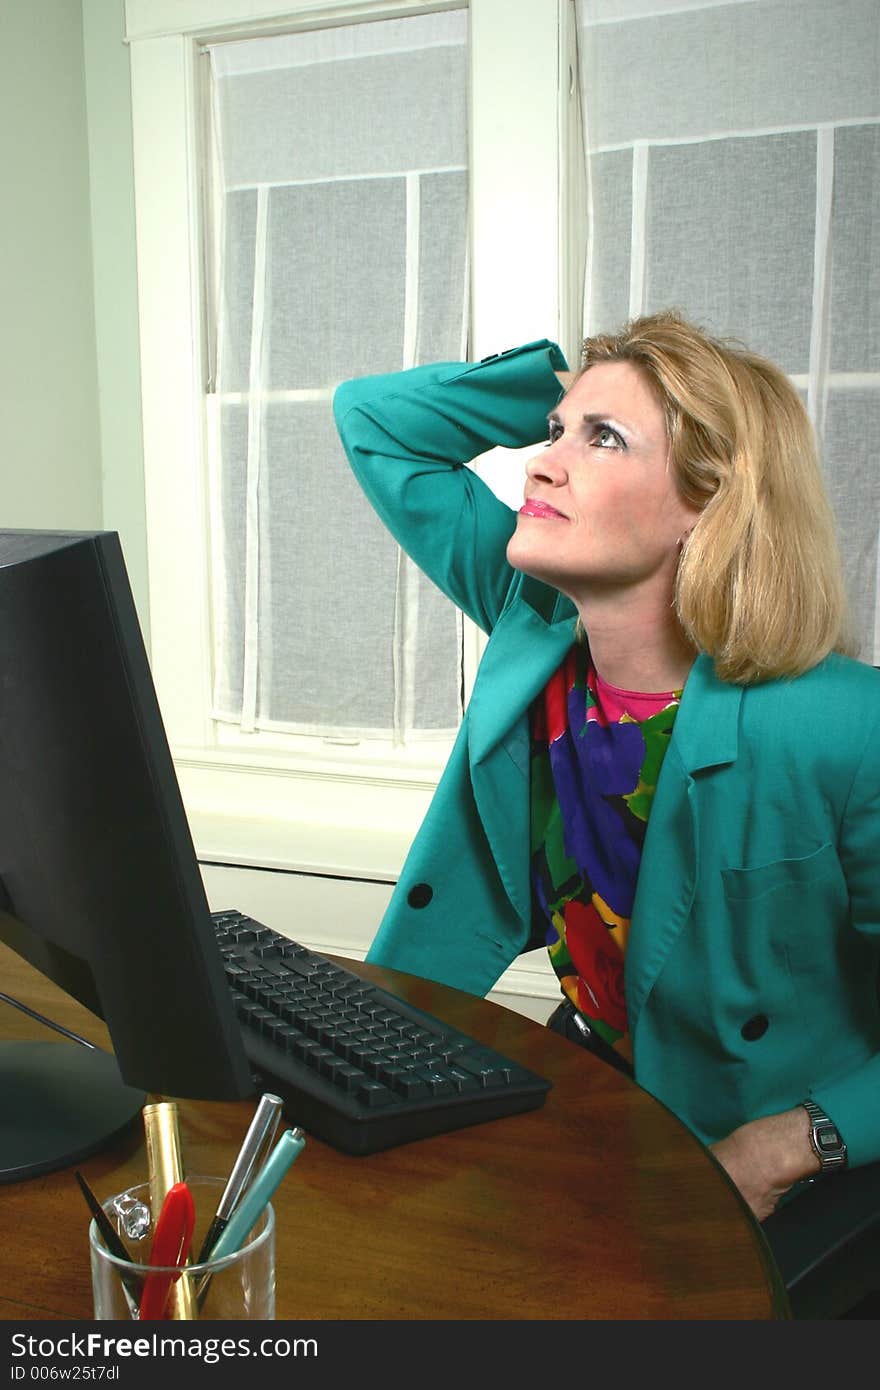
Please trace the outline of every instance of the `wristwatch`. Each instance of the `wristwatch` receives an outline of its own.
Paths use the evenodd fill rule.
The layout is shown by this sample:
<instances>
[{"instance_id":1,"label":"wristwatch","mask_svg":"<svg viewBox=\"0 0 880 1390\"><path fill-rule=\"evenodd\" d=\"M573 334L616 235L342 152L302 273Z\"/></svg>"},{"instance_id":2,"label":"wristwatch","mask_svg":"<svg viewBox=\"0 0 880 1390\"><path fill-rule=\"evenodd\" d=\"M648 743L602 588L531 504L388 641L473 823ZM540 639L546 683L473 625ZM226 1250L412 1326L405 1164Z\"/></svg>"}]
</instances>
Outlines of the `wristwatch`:
<instances>
[{"instance_id":1,"label":"wristwatch","mask_svg":"<svg viewBox=\"0 0 880 1390\"><path fill-rule=\"evenodd\" d=\"M812 1100L806 1100L801 1103L808 1114L810 1121L810 1143L821 1164L821 1174L843 1170L847 1164L847 1149L838 1129L832 1120Z\"/></svg>"}]
</instances>

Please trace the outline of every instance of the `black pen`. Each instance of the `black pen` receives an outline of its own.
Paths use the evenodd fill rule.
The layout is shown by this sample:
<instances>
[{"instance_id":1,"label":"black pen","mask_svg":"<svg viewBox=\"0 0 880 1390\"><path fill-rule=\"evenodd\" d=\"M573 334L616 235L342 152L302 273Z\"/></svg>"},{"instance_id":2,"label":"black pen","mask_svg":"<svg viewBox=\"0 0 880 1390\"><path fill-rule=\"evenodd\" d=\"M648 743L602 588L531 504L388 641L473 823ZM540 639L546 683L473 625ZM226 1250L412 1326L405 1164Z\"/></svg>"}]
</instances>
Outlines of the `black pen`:
<instances>
[{"instance_id":1,"label":"black pen","mask_svg":"<svg viewBox=\"0 0 880 1390\"><path fill-rule=\"evenodd\" d=\"M272 1141L279 1121L283 1105L282 1098L272 1094L264 1094L261 1098L218 1204L217 1210L204 1239L196 1263L201 1264L207 1260L214 1245L253 1176L259 1160L265 1153Z\"/></svg>"},{"instance_id":2,"label":"black pen","mask_svg":"<svg viewBox=\"0 0 880 1390\"><path fill-rule=\"evenodd\" d=\"M119 1260L131 1263L131 1258L111 1220L80 1172L75 1169L75 1177L92 1214L108 1252ZM133 1316L137 1314L141 1291L139 1278L120 1269L119 1274L126 1296L129 1309Z\"/></svg>"}]
</instances>

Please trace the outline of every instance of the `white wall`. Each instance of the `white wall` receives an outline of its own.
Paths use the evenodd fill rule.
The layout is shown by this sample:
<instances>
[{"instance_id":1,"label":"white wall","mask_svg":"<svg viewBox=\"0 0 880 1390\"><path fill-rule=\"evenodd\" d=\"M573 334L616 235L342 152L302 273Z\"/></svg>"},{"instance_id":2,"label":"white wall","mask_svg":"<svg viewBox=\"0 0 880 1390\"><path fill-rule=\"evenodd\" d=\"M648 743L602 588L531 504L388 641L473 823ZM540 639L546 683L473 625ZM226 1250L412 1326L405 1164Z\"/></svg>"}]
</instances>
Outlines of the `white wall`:
<instances>
[{"instance_id":1,"label":"white wall","mask_svg":"<svg viewBox=\"0 0 880 1390\"><path fill-rule=\"evenodd\" d=\"M149 638L149 618L140 377L129 51L124 41L124 0L82 0L84 71L87 120L99 416L102 469L103 525L119 533L144 635Z\"/></svg>"}]
</instances>

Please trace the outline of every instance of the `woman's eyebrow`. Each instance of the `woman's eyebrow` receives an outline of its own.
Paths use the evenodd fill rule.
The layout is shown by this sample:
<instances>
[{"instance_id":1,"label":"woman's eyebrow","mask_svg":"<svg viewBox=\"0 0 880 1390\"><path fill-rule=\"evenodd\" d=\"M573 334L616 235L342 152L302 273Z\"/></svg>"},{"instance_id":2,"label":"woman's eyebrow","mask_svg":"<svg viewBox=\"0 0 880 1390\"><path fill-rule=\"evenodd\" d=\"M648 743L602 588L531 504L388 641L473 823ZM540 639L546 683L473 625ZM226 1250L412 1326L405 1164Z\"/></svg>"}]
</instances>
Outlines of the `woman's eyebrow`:
<instances>
[{"instance_id":1,"label":"woman's eyebrow","mask_svg":"<svg viewBox=\"0 0 880 1390\"><path fill-rule=\"evenodd\" d=\"M613 413L586 412L575 422L578 427L584 426L593 427L600 424L612 426L626 432L635 432L632 428ZM558 410L552 410L547 417L549 423L564 425Z\"/></svg>"}]
</instances>

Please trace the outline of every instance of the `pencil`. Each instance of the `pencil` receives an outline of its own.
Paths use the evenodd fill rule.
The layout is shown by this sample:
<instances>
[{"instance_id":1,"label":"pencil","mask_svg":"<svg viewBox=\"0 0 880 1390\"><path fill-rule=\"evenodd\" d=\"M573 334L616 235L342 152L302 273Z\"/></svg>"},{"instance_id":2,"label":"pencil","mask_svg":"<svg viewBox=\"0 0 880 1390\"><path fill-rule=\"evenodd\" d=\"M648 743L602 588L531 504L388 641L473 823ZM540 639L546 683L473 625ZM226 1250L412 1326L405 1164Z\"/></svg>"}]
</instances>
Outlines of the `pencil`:
<instances>
[{"instance_id":1,"label":"pencil","mask_svg":"<svg viewBox=\"0 0 880 1390\"><path fill-rule=\"evenodd\" d=\"M111 1220L79 1170L75 1170L75 1177L97 1226L108 1252L116 1258L130 1263L130 1256ZM140 1295L140 1280L133 1274L120 1269L119 1274L130 1312L134 1317L138 1310Z\"/></svg>"}]
</instances>

